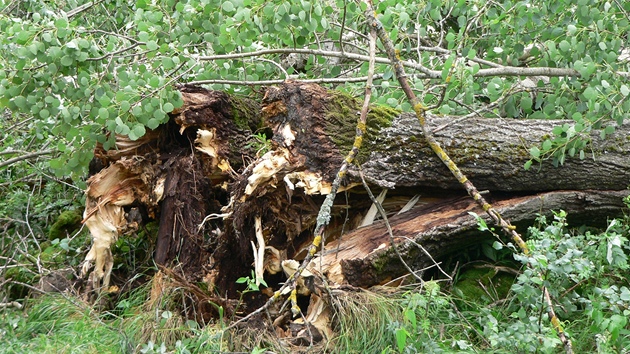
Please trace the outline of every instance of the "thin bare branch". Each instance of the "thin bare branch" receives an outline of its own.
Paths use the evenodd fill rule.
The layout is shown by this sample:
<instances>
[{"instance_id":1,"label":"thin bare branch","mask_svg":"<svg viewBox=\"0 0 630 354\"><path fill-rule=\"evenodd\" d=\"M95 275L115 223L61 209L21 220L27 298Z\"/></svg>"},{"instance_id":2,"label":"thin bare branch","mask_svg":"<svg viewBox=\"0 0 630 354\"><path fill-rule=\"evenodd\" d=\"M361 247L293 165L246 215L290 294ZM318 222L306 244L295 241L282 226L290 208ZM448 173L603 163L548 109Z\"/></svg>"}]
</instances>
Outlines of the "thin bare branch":
<instances>
[{"instance_id":1,"label":"thin bare branch","mask_svg":"<svg viewBox=\"0 0 630 354\"><path fill-rule=\"evenodd\" d=\"M30 159L38 157L43 155L47 155L51 154L55 151L53 150L46 150L42 151L34 152L26 154L0 162L0 168L2 168L13 164L21 161Z\"/></svg>"},{"instance_id":2,"label":"thin bare branch","mask_svg":"<svg viewBox=\"0 0 630 354\"><path fill-rule=\"evenodd\" d=\"M86 11L96 5L102 2L103 2L103 0L100 0L96 1L91 1L87 3L77 7L67 12L66 15L69 19L81 13L82 12Z\"/></svg>"},{"instance_id":3,"label":"thin bare branch","mask_svg":"<svg viewBox=\"0 0 630 354\"><path fill-rule=\"evenodd\" d=\"M309 54L330 57L342 58L360 61L369 61L369 56L353 53L312 49L269 49L251 52L206 56L194 56L195 59L202 61L207 61L237 59L254 56L260 56L274 54ZM482 69L472 76L477 77L506 76L535 76L562 77L566 76L573 77L580 77L580 73L576 70L572 69L555 68L547 67L536 67L530 68L506 66L492 68ZM398 62L404 67L417 70L424 74L429 78L434 79L440 79L442 74L440 70L432 70L418 63L399 60ZM380 57L376 57L375 62L381 64L386 64L393 65L389 59Z\"/></svg>"},{"instance_id":4,"label":"thin bare branch","mask_svg":"<svg viewBox=\"0 0 630 354\"><path fill-rule=\"evenodd\" d=\"M282 84L285 80L281 79L271 80L249 81L235 80L222 80L218 79L214 80L202 80L189 82L185 85L198 85L221 84L256 86L262 86ZM368 76L363 76L361 77L350 77L328 78L308 79L300 80L300 82L309 83L316 83L320 84L335 83L364 82L368 80ZM379 79L384 76L381 74L375 74L373 78Z\"/></svg>"},{"instance_id":5,"label":"thin bare branch","mask_svg":"<svg viewBox=\"0 0 630 354\"><path fill-rule=\"evenodd\" d=\"M371 201L375 205L383 220L387 229L390 240L391 246L394 250L397 256L400 261L410 274L411 274L421 283L425 283L421 276L408 265L400 253L394 239L393 231L387 217L387 215L381 204L374 196L366 182L363 173L361 169L359 169L359 174L361 178L362 183Z\"/></svg>"}]
</instances>

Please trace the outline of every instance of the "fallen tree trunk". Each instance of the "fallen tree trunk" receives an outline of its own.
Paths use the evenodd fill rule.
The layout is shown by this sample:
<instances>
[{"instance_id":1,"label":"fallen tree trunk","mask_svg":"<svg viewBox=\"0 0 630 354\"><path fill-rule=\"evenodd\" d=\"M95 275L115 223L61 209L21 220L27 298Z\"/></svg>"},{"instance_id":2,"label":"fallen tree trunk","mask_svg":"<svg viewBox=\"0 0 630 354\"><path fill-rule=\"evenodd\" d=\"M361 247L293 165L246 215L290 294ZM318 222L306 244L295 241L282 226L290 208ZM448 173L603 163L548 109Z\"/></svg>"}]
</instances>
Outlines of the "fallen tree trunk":
<instances>
[{"instance_id":1,"label":"fallen tree trunk","mask_svg":"<svg viewBox=\"0 0 630 354\"><path fill-rule=\"evenodd\" d=\"M630 161L627 157L630 150L630 130L628 126L617 127L617 132L602 140L597 131L583 136L592 143L587 149L587 159L567 158L563 166L556 168L546 162L539 168L535 165L526 172L523 167L530 158L529 149L542 143L556 126L575 122L569 121L529 120L474 118L458 121L457 117L441 117L429 116L429 124L436 130L435 137L462 171L478 188L496 191L544 191L564 189L601 189L620 190L626 188L630 179ZM346 152L352 147L359 106L356 101L338 92L326 91L318 85L288 82L281 87L270 90L264 103L263 111L274 132L274 140L281 144L291 140L293 155L302 157L304 162L299 161L291 168L303 168L321 174L327 182L331 181ZM386 188L409 187L437 187L445 189L462 189L459 184L423 139L419 124L413 114L400 114L384 108L372 108L368 121L368 131L357 159L367 179L375 184ZM352 174L352 182L357 182L356 168Z\"/></svg>"},{"instance_id":2,"label":"fallen tree trunk","mask_svg":"<svg viewBox=\"0 0 630 354\"><path fill-rule=\"evenodd\" d=\"M113 262L110 246L132 222L123 216L134 206L143 209L144 220L159 220L154 259L157 264L174 268L185 277L180 282L206 282L207 287L236 300L244 288L236 279L249 276L252 268L256 268L256 283L264 276L271 289L288 279L281 271L283 261L303 259L325 194L330 193L332 180L354 140L359 102L347 95L311 84L287 81L283 86L269 89L260 107L255 102L200 88L181 88L185 105L171 116L171 121L134 143L119 136L116 150L97 150L87 193L85 220L95 240L83 271L95 260L97 266L92 279L95 288L101 280L106 284ZM529 158L529 147L540 144L559 121L472 119L458 121L453 117L431 117L431 126L440 127L435 136L478 189L489 189L499 212L517 226L531 224L537 212L563 208L583 223L598 223L619 210L630 176L630 159L625 157L630 147L628 127L621 127L605 141L591 136L593 158L567 160L563 167L555 168L548 164L525 171L522 166ZM413 243L421 244L438 262L488 239L477 232L469 211L477 209L471 199L461 197L462 189L425 143L415 118L388 108L373 107L368 118L367 133L357 160L371 188L393 190L394 197L384 200L390 211L396 212L416 194L424 197L416 207L389 220L397 238L408 237L395 243L412 269L420 269L434 262ZM405 274L406 270L391 248L391 241L382 224L371 224L370 204L354 166L349 172L332 207L332 221L326 230L326 252L311 267L312 273L324 273L332 283L372 286ZM252 133L263 130L271 136L270 151L259 157L251 142ZM248 292L243 309L252 310L265 301L265 294ZM369 225L354 231L360 225Z\"/></svg>"},{"instance_id":3,"label":"fallen tree trunk","mask_svg":"<svg viewBox=\"0 0 630 354\"><path fill-rule=\"evenodd\" d=\"M234 230L227 238L237 240L244 260L251 261L250 243L257 238L252 227L255 217L260 217L269 237L264 241L290 258L302 258L305 247L312 241L310 231L314 225L321 200L318 195L328 193L334 176L353 141L359 103L351 97L335 91L328 91L317 85L289 81L280 87L270 89L265 97L262 110L265 123L273 132L274 149L252 165L240 176L232 191L234 203L230 207ZM621 127L605 141L592 135L592 158L567 160L563 166L555 168L549 163L527 171L522 167L529 158L529 147L539 145L556 125L566 122L532 120L472 119L456 122L455 118L432 118L432 125L441 127L435 136L470 180L480 189L488 189L492 192L529 192L556 190L621 190L626 188L630 177L630 161L623 151L630 151L629 129ZM423 140L418 123L414 117L387 109L373 108L368 119L367 133L357 160L371 187L394 188L397 194L443 194L446 189L463 189ZM351 188L361 183L355 166L341 189L351 190L348 201L339 196L334 204L340 207L332 213L340 221L328 227L326 238L332 240L338 237L340 229L350 230L358 226L370 203L361 191L363 187ZM445 235L440 246L448 248L452 240ZM562 201L554 205L561 208ZM341 224L345 218L351 222Z\"/></svg>"},{"instance_id":4,"label":"fallen tree trunk","mask_svg":"<svg viewBox=\"0 0 630 354\"><path fill-rule=\"evenodd\" d=\"M456 197L437 202L423 205L389 219L395 244L404 261L414 270L421 270L435 266L434 260L446 261L451 257L471 248L478 248L481 243L494 241L492 234L479 232L476 220L469 212L477 213L490 224L491 220L470 197ZM383 220L367 227L359 228L328 244L325 253L319 258L313 260L310 267L326 275L331 282L338 284L349 283L354 286L367 287L387 282L409 273L392 247L391 239ZM570 225L581 225L586 222L593 226L604 227L608 218L621 216L623 205L622 198L630 195L630 190L614 191L588 191L557 191L525 196L511 197L504 195L495 199L492 204L500 214L524 232L542 214L552 219L552 211L564 210L568 213Z\"/></svg>"},{"instance_id":5,"label":"fallen tree trunk","mask_svg":"<svg viewBox=\"0 0 630 354\"><path fill-rule=\"evenodd\" d=\"M444 127L434 134L436 138L463 172L480 190L487 189L494 191L545 191L567 189L584 190L588 189L615 190L626 189L630 180L630 160L627 155L630 150L630 128L626 125L618 128L616 133L602 140L596 131L584 137L591 141L585 159L567 157L562 166L553 167L550 160L543 162L539 167L536 163L527 171L522 167L530 159L529 148L535 146L540 146L544 139L549 138L554 127L575 122L569 121L498 119L473 118L458 122L454 117L439 118L431 117L428 122L433 128ZM378 136L366 144L365 149L370 152L369 158L360 165L368 179L383 187L438 187L448 189L462 189L449 171L433 153L422 138L420 127L415 116L403 114L388 127L380 131Z\"/></svg>"}]
</instances>

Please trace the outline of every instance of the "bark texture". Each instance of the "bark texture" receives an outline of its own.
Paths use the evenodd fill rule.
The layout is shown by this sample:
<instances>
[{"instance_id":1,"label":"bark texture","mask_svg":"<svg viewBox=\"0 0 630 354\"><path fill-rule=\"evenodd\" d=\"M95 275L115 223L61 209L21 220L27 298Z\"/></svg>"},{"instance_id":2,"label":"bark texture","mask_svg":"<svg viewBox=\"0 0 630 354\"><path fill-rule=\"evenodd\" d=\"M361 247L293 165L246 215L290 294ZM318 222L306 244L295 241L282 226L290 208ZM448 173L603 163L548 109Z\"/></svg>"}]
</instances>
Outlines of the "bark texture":
<instances>
[{"instance_id":1,"label":"bark texture","mask_svg":"<svg viewBox=\"0 0 630 354\"><path fill-rule=\"evenodd\" d=\"M414 270L420 270L434 265L434 260L444 262L470 248L478 248L481 243L495 241L494 237L488 233L482 233L478 231L476 219L467 213L473 212L483 217L490 227L491 221L470 197L456 197L422 205L402 214L391 217L388 221L392 227L395 244L404 261ZM321 258L313 261L313 267L318 268L334 283L340 284L347 282L354 286L367 287L388 282L409 272L391 246L391 239L384 222L379 222L367 227L359 228L326 246L327 251ZM549 219L553 218L551 210L565 210L569 216L569 224L574 225L589 224L593 226L604 226L608 218L621 216L623 207L622 198L630 195L630 191L605 191L588 190L584 191L558 191L515 197L504 194L490 199L498 212L522 232L540 215L546 215ZM432 260L424 251L431 255Z\"/></svg>"},{"instance_id":2,"label":"bark texture","mask_svg":"<svg viewBox=\"0 0 630 354\"><path fill-rule=\"evenodd\" d=\"M435 133L435 137L467 177L481 190L486 189L494 191L545 191L565 189L586 189L619 190L627 188L630 178L630 159L627 154L630 149L630 128L626 125L619 127L615 133L602 140L597 132L590 135L591 144L588 149L584 160L568 157L562 167L553 167L549 160L539 165L535 164L526 172L522 166L530 159L529 150L531 146L539 146L545 138L549 138L554 127L571 121L526 120L473 118L458 122L456 117L430 117L429 124L433 127L445 127ZM367 142L365 148L369 153L369 158L362 162L362 169L369 180L383 187L438 187L448 189L461 189L448 170L431 151L422 138L420 127L414 115L402 114L391 126L380 131L377 138Z\"/></svg>"}]
</instances>

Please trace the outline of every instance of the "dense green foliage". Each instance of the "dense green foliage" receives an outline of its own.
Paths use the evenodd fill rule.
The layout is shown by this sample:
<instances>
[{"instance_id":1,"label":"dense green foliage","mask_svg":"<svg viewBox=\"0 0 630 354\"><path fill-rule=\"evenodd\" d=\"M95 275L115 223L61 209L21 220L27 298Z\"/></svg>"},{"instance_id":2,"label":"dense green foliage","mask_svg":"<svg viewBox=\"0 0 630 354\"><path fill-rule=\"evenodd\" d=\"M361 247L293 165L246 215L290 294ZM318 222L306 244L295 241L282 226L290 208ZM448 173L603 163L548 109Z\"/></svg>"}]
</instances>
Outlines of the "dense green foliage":
<instances>
[{"instance_id":1,"label":"dense green foliage","mask_svg":"<svg viewBox=\"0 0 630 354\"><path fill-rule=\"evenodd\" d=\"M175 84L195 83L246 95L287 78L316 81L357 95L362 93L367 72L367 29L362 5L350 1L172 0L56 1L34 0L0 0L0 149L1 301L24 300L31 286L54 269L77 268L89 245L75 222L81 210L84 179L96 143L111 149L115 133L135 139L168 120L168 114L183 104ZM376 11L405 63L412 87L434 114L513 118L568 119L547 135L540 146L527 146L532 163L549 159L557 166L569 158L587 158L591 131L605 138L621 124L630 110L630 51L626 47L630 30L630 2L593 0L523 1L386 0L376 3ZM552 221L530 230L531 257L516 256L517 260L535 267L523 270L507 295L489 280L478 292L487 294L484 299L434 284L386 299L366 296L339 300L338 337L333 341L339 350L360 351L379 349L406 352L494 351L499 352L557 352L560 346L546 316L540 288L545 286L560 305L558 313L579 352L619 352L630 345L628 318L630 292L627 280L628 220L614 220L604 232L568 229L562 212ZM147 295L138 293L115 304L113 313L98 313L80 306L73 298L43 297L27 304L27 312L5 308L0 314L0 350L19 352L125 351L160 352L189 352L226 349L216 327L199 328L172 314L170 306L148 309L141 304ZM375 103L410 110L383 52L379 51L373 96ZM145 238L118 241L126 257L115 263L136 273L137 259L149 257ZM259 338L241 349L274 346ZM144 321L158 329L152 338L143 331ZM374 321L355 321L362 308ZM260 153L268 147L260 138Z\"/></svg>"},{"instance_id":2,"label":"dense green foliage","mask_svg":"<svg viewBox=\"0 0 630 354\"><path fill-rule=\"evenodd\" d=\"M124 134L135 140L168 119L167 113L182 104L174 85L189 82L216 84L215 88L247 92L238 82L256 83L261 80L290 78L353 81L367 74L365 30L362 6L346 1L315 2L302 0L293 2L244 0L133 1L127 0L107 1L83 7L77 1L0 1L0 106L35 120L29 124L38 142L49 142L61 155L49 162L57 175L83 176L97 140L110 148L114 137L104 132ZM630 3L617 1L565 0L533 5L526 1L390 1L379 2L376 9L402 57L415 66L409 78L427 105L435 105L435 111L442 114L573 119L573 123L559 126L542 146L530 149L534 161L553 155L555 163L562 163L567 155L585 158L589 137L582 134L601 127L602 137L614 131L629 109L628 52L624 46L630 26ZM408 110L387 63L377 65L376 101ZM526 71L530 68L568 69L559 73ZM361 80L343 87L355 93L362 88ZM243 54L278 49L284 52L253 56ZM2 151L11 146L9 141L3 141ZM298 49L302 54L288 54Z\"/></svg>"}]
</instances>

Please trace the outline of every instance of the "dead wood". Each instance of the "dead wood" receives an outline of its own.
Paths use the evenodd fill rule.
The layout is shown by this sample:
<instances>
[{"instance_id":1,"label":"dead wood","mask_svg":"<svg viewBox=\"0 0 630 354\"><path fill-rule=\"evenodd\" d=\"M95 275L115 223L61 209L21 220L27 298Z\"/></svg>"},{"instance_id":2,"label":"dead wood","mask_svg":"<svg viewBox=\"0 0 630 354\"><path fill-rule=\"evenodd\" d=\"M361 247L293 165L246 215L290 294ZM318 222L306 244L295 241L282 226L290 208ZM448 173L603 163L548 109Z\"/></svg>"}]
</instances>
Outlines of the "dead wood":
<instances>
[{"instance_id":1,"label":"dead wood","mask_svg":"<svg viewBox=\"0 0 630 354\"><path fill-rule=\"evenodd\" d=\"M352 96L336 91L329 91L317 85L288 81L283 85L269 89L260 107L256 102L201 88L181 87L185 105L171 115L171 121L136 141L116 136L116 149L97 148L89 182L85 221L93 235L95 243L86 260L96 261L95 288L100 280L106 285L112 266L111 244L132 224L125 217L131 207L141 208L144 221L159 220L153 260L164 270L174 268L180 284L207 283L207 288L231 299L238 299L245 286L234 282L239 278L249 276L256 256L258 270L273 291L288 278L284 261L303 258L310 243L319 208L346 153L352 148L360 105ZM585 160L569 159L558 169L545 162L541 168L523 169L530 147L539 144L559 122L472 118L458 123L453 117L429 117L432 127L445 126L434 134L465 174L481 189L488 189L498 211L522 231L541 213L548 213L550 209L565 209L577 224L597 224L620 212L630 176L630 160L623 155L630 150L628 127L620 127L606 141L592 135L592 151ZM383 203L392 215L399 211L416 194L423 197L410 211L389 218L400 254L413 269L423 269L433 263L414 243L420 244L440 263L492 239L478 232L469 211L483 214L468 197L462 197L463 189L425 143L415 118L387 108L372 107L358 162L372 189L390 190ZM311 263L310 273L326 276L330 284L366 287L387 282L408 273L391 247L390 237L382 223L371 224L368 210L371 204L358 178L358 166L352 167L332 207L332 221L325 233L325 252ZM260 307L274 291L246 293L239 308L248 313ZM262 130L272 137L271 151L259 157L250 136ZM320 312L324 305L303 289L301 297ZM328 336L321 319L309 312L309 321ZM208 299L195 284L192 299ZM289 331L288 321L283 321L281 331Z\"/></svg>"},{"instance_id":2,"label":"dead wood","mask_svg":"<svg viewBox=\"0 0 630 354\"><path fill-rule=\"evenodd\" d=\"M338 92L325 90L317 85L288 81L283 85L269 90L263 102L264 123L273 131L274 150L250 166L238 180L232 192L234 203L231 207L236 236L243 258L252 262L250 242L256 239L253 230L253 218L260 215L265 231L266 243L281 251L289 258L301 258L303 249L310 243L321 194L326 194L345 153L351 148L359 105L353 98ZM621 190L626 188L630 177L630 160L621 152L630 149L627 128L623 127L605 141L592 135L592 155L586 159L568 159L563 166L555 168L548 161L540 168L522 169L529 156L529 147L540 144L556 125L565 123L554 121L487 119L477 118L455 123L455 118L431 117L431 125L443 127L434 134L462 170L478 187L493 192L534 192L554 190ZM394 189L397 194L418 194L435 196L446 189L463 190L449 171L424 142L415 117L373 107L361 153L357 159L367 179L375 186ZM350 190L350 200L340 196L335 201L337 222L333 222L326 235L328 240L338 238L340 229L351 230L357 226L370 204L359 188L356 167L345 182L345 188ZM378 245L388 243L368 244L364 242L365 249L348 257L337 254L339 260L366 257ZM454 203L450 212L464 212L471 204ZM442 236L432 235L450 249L448 232ZM584 214L584 223L597 222L596 213ZM578 201L568 198L549 206L555 208ZM452 220L440 216L443 225L453 224ZM384 279L378 279L357 284L376 284ZM408 227L423 230L420 226L412 223ZM612 211L602 206L603 214ZM617 209L621 204L617 201L614 205ZM521 221L518 216L513 222Z\"/></svg>"},{"instance_id":3,"label":"dead wood","mask_svg":"<svg viewBox=\"0 0 630 354\"><path fill-rule=\"evenodd\" d=\"M251 100L230 96L226 93L182 86L181 90L184 106L171 114L172 121L161 126L135 141L122 136L116 136L116 147L106 151L101 144L95 149L95 157L91 164L92 177L88 180L87 199L84 220L93 237L93 244L83 268L84 273L90 269L92 260L96 262L95 272L91 275L95 289L108 285L112 264L111 246L122 233L128 231L125 214L133 206L139 206L148 219L159 220L159 229L155 245L154 259L158 264L168 266L178 265L185 274L198 281L203 275L203 268L210 258L210 250L205 245L219 243L218 237L204 237L205 229L199 227L206 215L221 212L221 207L227 203L226 187L224 183L230 180L244 164L255 157L256 151L248 145L251 141L251 136L260 123L258 104ZM221 220L207 223L208 230L223 227Z\"/></svg>"},{"instance_id":4,"label":"dead wood","mask_svg":"<svg viewBox=\"0 0 630 354\"><path fill-rule=\"evenodd\" d=\"M397 248L405 261L411 268L419 270L434 266L433 262L414 242L423 246L434 259L448 262L449 258L463 253L466 249L478 248L481 243L495 241L491 234L479 232L475 218L467 213L474 212L483 217L490 224L489 217L468 197L454 197L416 207L405 213L389 218ZM354 286L367 287L388 282L408 272L392 249L389 235L382 221L366 227L359 228L326 246L326 251L322 257L313 261L311 266L325 274L332 283L341 284L346 282ZM585 223L595 226L604 226L609 217L621 216L623 206L622 198L630 194L629 190L615 191L591 191L556 191L533 195L517 196L502 195L491 199L497 211L520 230L525 231L527 226L532 225L539 215L546 215L549 220L552 216L551 210L565 210L569 214L569 225L580 225Z\"/></svg>"},{"instance_id":5,"label":"dead wood","mask_svg":"<svg viewBox=\"0 0 630 354\"><path fill-rule=\"evenodd\" d=\"M522 167L530 159L529 148L540 145L545 138L549 138L555 125L571 124L571 121L496 119L473 118L458 122L454 117L430 117L429 122L432 127L447 126L434 134L436 138L463 172L480 190L487 189L493 191L527 191L532 192L568 189L583 190L587 189L616 190L625 189L630 181L630 159L626 156L630 150L630 128L626 125L618 128L617 132L603 140L595 132L588 136L592 144L587 148L585 160L567 157L563 166L553 167L549 159L540 165L535 164L527 171ZM381 186L391 188L407 186L461 189L458 183L422 139L420 127L415 116L403 114L388 127L382 130L376 139L368 142L365 147L370 153L369 158L360 165L368 179Z\"/></svg>"}]
</instances>

